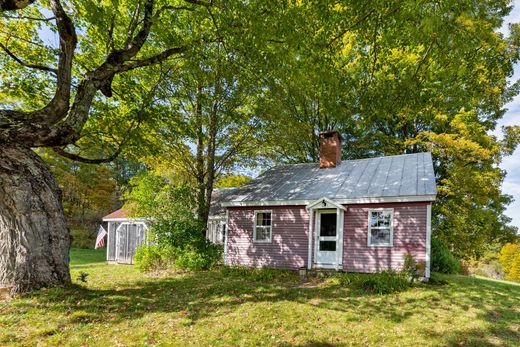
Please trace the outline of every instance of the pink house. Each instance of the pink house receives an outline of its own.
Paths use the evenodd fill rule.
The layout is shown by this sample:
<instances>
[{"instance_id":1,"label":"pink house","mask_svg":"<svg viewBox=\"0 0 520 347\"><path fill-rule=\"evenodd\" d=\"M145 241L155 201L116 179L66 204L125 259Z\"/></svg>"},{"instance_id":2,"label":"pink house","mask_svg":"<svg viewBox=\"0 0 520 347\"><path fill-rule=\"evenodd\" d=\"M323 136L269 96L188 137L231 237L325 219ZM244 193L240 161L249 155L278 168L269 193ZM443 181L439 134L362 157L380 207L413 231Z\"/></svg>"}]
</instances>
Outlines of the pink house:
<instances>
[{"instance_id":1,"label":"pink house","mask_svg":"<svg viewBox=\"0 0 520 347\"><path fill-rule=\"evenodd\" d=\"M430 276L431 205L436 196L436 188L431 153L418 153L367 159L341 161L341 137L337 131L320 133L321 148L320 163L284 165L273 168L245 186L235 191L222 205L226 208L227 230L224 244L226 265L299 269L327 268L355 272L374 272L386 269L400 269L407 253L417 261L423 261L426 265L425 278Z\"/></svg>"}]
</instances>

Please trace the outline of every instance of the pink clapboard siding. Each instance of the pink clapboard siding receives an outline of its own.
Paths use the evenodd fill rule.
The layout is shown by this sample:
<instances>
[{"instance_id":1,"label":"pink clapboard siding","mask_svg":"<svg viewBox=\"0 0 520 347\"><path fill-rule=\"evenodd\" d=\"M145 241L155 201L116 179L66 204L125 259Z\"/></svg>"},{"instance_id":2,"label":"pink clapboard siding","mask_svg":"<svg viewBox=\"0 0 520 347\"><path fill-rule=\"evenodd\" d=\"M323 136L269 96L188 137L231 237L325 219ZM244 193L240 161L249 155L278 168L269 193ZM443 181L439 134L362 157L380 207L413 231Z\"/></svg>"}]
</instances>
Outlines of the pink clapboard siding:
<instances>
[{"instance_id":1,"label":"pink clapboard siding","mask_svg":"<svg viewBox=\"0 0 520 347\"><path fill-rule=\"evenodd\" d=\"M348 205L344 220L343 270L353 272L375 272L391 268L398 269L402 266L404 258L407 253L413 256L416 261L425 261L426 241L427 203L394 203L390 204ZM368 247L368 211L374 208L394 208L394 222L393 247Z\"/></svg>"},{"instance_id":2,"label":"pink clapboard siding","mask_svg":"<svg viewBox=\"0 0 520 347\"><path fill-rule=\"evenodd\" d=\"M426 243L426 228L427 208L428 202L412 203L362 204L346 205L347 210L344 217L343 256L343 270L351 272L375 272L391 268L398 269L402 266L405 256L408 252L418 261L425 261ZM256 267L289 268L295 269L307 266L308 248L308 231L309 215L304 206L263 206L258 208L250 207L228 207L228 230L226 264L231 265L242 265ZM394 208L394 220L393 247L368 247L368 210L376 208ZM253 243L253 234L254 214L255 210L263 211L268 210L272 211L272 243Z\"/></svg>"},{"instance_id":3,"label":"pink clapboard siding","mask_svg":"<svg viewBox=\"0 0 520 347\"><path fill-rule=\"evenodd\" d=\"M244 208L228 208L228 232L226 261L228 265L242 265L258 267L289 268L293 269L305 267L307 263L308 245L308 214L304 206L272 206L274 207ZM253 242L253 234L254 210L272 210L272 243L259 243Z\"/></svg>"}]
</instances>

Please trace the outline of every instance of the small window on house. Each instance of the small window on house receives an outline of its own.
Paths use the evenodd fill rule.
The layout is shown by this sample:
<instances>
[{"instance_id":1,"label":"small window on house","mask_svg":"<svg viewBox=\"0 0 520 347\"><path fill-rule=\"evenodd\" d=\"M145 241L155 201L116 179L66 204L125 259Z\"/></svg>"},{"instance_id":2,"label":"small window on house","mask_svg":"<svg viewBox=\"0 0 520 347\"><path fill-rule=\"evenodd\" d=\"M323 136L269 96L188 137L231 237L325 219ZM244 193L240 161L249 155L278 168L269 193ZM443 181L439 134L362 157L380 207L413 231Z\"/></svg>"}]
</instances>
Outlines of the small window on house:
<instances>
[{"instance_id":1,"label":"small window on house","mask_svg":"<svg viewBox=\"0 0 520 347\"><path fill-rule=\"evenodd\" d=\"M383 210L370 210L369 213L368 241L369 246L393 246L393 209L385 209Z\"/></svg>"},{"instance_id":2,"label":"small window on house","mask_svg":"<svg viewBox=\"0 0 520 347\"><path fill-rule=\"evenodd\" d=\"M254 232L253 238L255 242L271 242L272 228L271 211L255 211Z\"/></svg>"}]
</instances>

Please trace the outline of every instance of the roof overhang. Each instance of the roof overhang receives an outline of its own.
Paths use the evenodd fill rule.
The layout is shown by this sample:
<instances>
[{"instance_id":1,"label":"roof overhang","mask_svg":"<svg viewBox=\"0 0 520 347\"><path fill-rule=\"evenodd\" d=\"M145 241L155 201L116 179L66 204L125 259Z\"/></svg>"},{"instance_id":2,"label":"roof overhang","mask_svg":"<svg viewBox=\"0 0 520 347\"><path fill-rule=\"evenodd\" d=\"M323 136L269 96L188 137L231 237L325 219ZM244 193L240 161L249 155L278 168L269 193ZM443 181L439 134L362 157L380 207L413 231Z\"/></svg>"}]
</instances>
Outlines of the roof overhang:
<instances>
[{"instance_id":1,"label":"roof overhang","mask_svg":"<svg viewBox=\"0 0 520 347\"><path fill-rule=\"evenodd\" d=\"M322 208L335 208L345 210L347 209L342 205L332 200L325 197L323 197L307 205L306 208L308 210Z\"/></svg>"},{"instance_id":2,"label":"roof overhang","mask_svg":"<svg viewBox=\"0 0 520 347\"><path fill-rule=\"evenodd\" d=\"M377 197L356 198L350 199L336 199L332 200L334 203L342 205L349 204L362 204L385 203L415 202L431 202L435 201L436 195L414 195L412 196ZM269 201L265 200L261 201L233 201L223 202L221 206L226 207L256 206L306 206L321 200L323 198L316 200L275 200Z\"/></svg>"},{"instance_id":3,"label":"roof overhang","mask_svg":"<svg viewBox=\"0 0 520 347\"><path fill-rule=\"evenodd\" d=\"M145 222L149 221L145 218L131 218L126 217L122 218L103 218L102 221L105 222Z\"/></svg>"}]
</instances>

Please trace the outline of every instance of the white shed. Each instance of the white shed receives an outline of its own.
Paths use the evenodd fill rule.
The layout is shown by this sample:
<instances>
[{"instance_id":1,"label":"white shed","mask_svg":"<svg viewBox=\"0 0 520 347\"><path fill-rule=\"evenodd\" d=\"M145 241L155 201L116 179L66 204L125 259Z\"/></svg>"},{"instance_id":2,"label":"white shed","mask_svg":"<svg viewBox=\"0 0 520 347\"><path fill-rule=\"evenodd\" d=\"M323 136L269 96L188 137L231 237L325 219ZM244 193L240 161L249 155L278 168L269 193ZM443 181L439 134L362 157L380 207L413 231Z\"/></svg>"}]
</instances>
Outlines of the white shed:
<instances>
[{"instance_id":1,"label":"white shed","mask_svg":"<svg viewBox=\"0 0 520 347\"><path fill-rule=\"evenodd\" d=\"M107 261L117 263L132 264L136 248L148 241L146 233L148 226L145 219L130 218L124 209L119 209L102 218L102 221L108 223L107 236Z\"/></svg>"}]
</instances>

